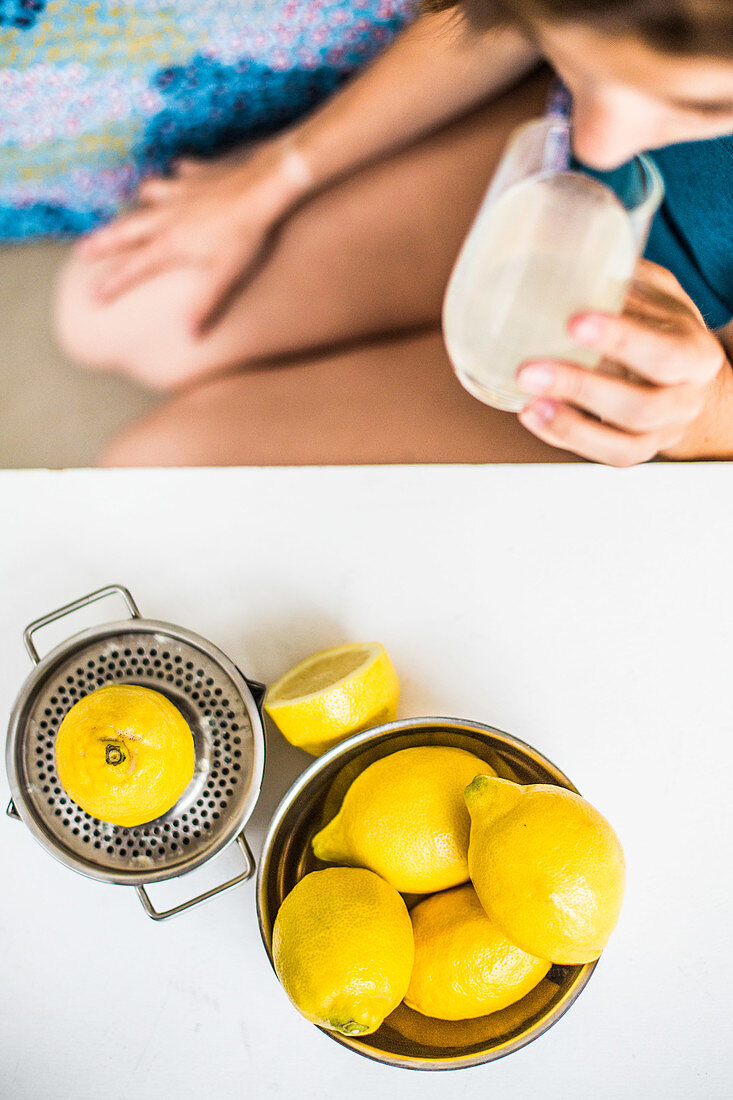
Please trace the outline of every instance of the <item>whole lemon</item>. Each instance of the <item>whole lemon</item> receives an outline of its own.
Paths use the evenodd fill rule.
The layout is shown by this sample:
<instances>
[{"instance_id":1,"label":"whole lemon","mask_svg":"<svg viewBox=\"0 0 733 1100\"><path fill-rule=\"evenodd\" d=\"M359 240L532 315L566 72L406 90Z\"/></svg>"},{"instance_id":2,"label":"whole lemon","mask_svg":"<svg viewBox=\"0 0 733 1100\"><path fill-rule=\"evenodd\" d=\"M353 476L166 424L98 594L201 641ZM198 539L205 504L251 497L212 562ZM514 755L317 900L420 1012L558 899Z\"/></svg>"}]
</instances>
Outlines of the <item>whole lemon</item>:
<instances>
[{"instance_id":1,"label":"whole lemon","mask_svg":"<svg viewBox=\"0 0 733 1100\"><path fill-rule=\"evenodd\" d=\"M195 753L192 734L184 718L175 706L159 692L137 685L115 684L93 691L71 707L60 724L55 744L57 772L62 785L74 802L93 817L119 826L130 827L151 821L172 807L188 785L194 773Z\"/></svg>"},{"instance_id":2,"label":"whole lemon","mask_svg":"<svg viewBox=\"0 0 733 1100\"><path fill-rule=\"evenodd\" d=\"M546 785L520 785L494 777L477 776L465 791L466 802L472 819L468 861L471 878L484 910L510 940L533 955L561 964L579 964L598 958L618 920L624 891L625 871L622 847L607 820L582 797L561 787Z\"/></svg>"},{"instance_id":3,"label":"whole lemon","mask_svg":"<svg viewBox=\"0 0 733 1100\"><path fill-rule=\"evenodd\" d=\"M509 1039L558 999L558 985L545 978L519 1001L501 1010L479 1017L463 1020L445 1020L426 1016L408 1007L404 1000L386 1020L384 1024L405 1038L424 1047L463 1048L480 1044L484 1045Z\"/></svg>"},{"instance_id":4,"label":"whole lemon","mask_svg":"<svg viewBox=\"0 0 733 1100\"><path fill-rule=\"evenodd\" d=\"M314 854L321 860L366 867L380 875L396 889L404 893L431 893L463 883L469 878L467 857L470 822L464 799L465 786L479 773L494 775L493 770L483 760L462 749L440 746L422 746L401 750L375 761L353 781L335 818L313 838Z\"/></svg>"},{"instance_id":5,"label":"whole lemon","mask_svg":"<svg viewBox=\"0 0 733 1100\"><path fill-rule=\"evenodd\" d=\"M377 1030L387 1015L400 1003L408 987L414 956L414 943L411 921L403 899L387 882L368 870L351 868L330 868L305 875L285 898L277 914L273 929L272 951L275 970L290 1000L305 1017L318 1026L347 1035L369 1034Z\"/></svg>"},{"instance_id":6,"label":"whole lemon","mask_svg":"<svg viewBox=\"0 0 733 1100\"><path fill-rule=\"evenodd\" d=\"M477 1018L505 1008L519 1000L539 983L550 969L550 962L536 958L511 943L484 911L473 887L469 884L436 894L419 903L411 912L415 944L415 961L404 1003L424 1015L445 1020L461 1020Z\"/></svg>"}]
</instances>

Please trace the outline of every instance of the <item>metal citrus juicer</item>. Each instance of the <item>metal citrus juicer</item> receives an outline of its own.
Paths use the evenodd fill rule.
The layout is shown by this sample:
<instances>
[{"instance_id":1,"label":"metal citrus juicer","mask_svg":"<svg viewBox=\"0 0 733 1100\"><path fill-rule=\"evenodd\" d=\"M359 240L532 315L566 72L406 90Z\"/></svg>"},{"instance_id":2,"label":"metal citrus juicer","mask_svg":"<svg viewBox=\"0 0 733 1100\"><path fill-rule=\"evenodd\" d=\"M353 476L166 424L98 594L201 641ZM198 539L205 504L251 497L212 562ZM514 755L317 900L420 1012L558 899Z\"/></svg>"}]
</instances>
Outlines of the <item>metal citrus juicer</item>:
<instances>
[{"instance_id":1,"label":"metal citrus juicer","mask_svg":"<svg viewBox=\"0 0 733 1100\"><path fill-rule=\"evenodd\" d=\"M8 726L6 762L11 794L7 815L25 823L39 843L62 864L94 880L134 887L149 917L161 921L203 902L253 877L256 865L243 831L259 795L264 768L265 740L260 708L266 687L245 677L229 658L208 640L177 625L143 618L129 590L119 585L108 585L43 616L25 628L24 643L34 665L15 702ZM166 814L144 825L126 828L97 820L71 801L60 783L55 764L55 739L61 719L76 701L97 688L124 681L159 690L179 709L191 729L195 747L195 775L175 805ZM234 841L240 848L245 867L238 875L170 909L156 909L146 888L152 883L179 877L209 861ZM41 658L33 637L40 629L110 595L122 597L128 617L93 627L69 637Z\"/></svg>"}]
</instances>

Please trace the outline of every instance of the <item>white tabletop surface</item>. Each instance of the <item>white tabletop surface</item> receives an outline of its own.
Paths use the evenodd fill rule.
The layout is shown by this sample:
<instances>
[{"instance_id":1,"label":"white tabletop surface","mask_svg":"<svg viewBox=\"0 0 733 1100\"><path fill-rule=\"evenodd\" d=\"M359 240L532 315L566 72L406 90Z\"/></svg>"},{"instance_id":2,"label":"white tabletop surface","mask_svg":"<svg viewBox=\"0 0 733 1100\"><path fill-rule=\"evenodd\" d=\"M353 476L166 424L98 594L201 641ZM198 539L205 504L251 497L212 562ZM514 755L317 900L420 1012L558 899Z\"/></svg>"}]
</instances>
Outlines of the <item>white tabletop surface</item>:
<instances>
[{"instance_id":1,"label":"white tabletop surface","mask_svg":"<svg viewBox=\"0 0 733 1100\"><path fill-rule=\"evenodd\" d=\"M5 472L0 475L0 708L5 715L30 668L20 636L26 622L101 585L118 581L130 587L144 615L176 622L212 638L252 677L268 682L315 649L349 640L383 640L402 678L401 716L441 714L485 720L532 743L558 764L613 823L625 847L630 875L622 920L587 989L563 1019L535 1043L501 1061L452 1074L410 1073L366 1061L341 1048L300 1017L277 984L259 940L252 883L160 926L146 918L132 889L94 883L55 863L20 823L0 818L0 1096L5 1100L233 1100L245 1097L368 1098L500 1097L504 1099L728 1098L733 1088L730 1018L733 1007L731 836L733 601L733 466L653 466L622 472L588 466L291 470ZM247 831L256 853L274 806L309 759L272 734L262 796ZM102 605L67 628L68 632L119 613ZM231 850L219 859L222 875L237 863ZM178 887L165 883L155 896L162 905ZM0 799L9 794L0 768Z\"/></svg>"}]
</instances>

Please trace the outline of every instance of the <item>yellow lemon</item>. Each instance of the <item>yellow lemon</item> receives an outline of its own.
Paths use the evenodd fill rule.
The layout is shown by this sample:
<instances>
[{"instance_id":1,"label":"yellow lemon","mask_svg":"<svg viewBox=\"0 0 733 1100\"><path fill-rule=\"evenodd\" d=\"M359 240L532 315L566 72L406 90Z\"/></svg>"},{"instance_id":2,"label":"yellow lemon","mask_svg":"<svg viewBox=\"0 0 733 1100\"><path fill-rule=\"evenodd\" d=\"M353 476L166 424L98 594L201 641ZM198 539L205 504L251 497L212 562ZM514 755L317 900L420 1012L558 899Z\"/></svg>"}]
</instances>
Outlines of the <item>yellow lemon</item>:
<instances>
[{"instance_id":1,"label":"yellow lemon","mask_svg":"<svg viewBox=\"0 0 733 1100\"><path fill-rule=\"evenodd\" d=\"M331 868L306 875L285 898L274 921L272 948L275 970L289 998L303 1015L318 1026L349 1036L373 1033L401 1001L407 989L414 957L414 942L410 917L401 896L381 878L365 869Z\"/></svg>"},{"instance_id":2,"label":"yellow lemon","mask_svg":"<svg viewBox=\"0 0 733 1100\"><path fill-rule=\"evenodd\" d=\"M425 1016L411 1009L404 1002L386 1019L385 1024L402 1036L425 1047L464 1048L480 1044L484 1045L507 1039L536 1019L539 1013L547 1010L558 995L558 986L546 977L518 1002L502 1010L480 1017L457 1021Z\"/></svg>"},{"instance_id":3,"label":"yellow lemon","mask_svg":"<svg viewBox=\"0 0 733 1100\"><path fill-rule=\"evenodd\" d=\"M530 953L558 964L579 964L599 957L618 920L624 891L625 871L621 844L606 819L583 798L563 788L547 785L520 785L501 779L478 775L466 790L466 802L472 819L468 861L471 879L486 913L511 941Z\"/></svg>"},{"instance_id":4,"label":"yellow lemon","mask_svg":"<svg viewBox=\"0 0 733 1100\"><path fill-rule=\"evenodd\" d=\"M484 911L471 884L433 895L419 903L411 912L415 944L415 961L404 1003L426 1016L447 1020L474 1019L505 1008L522 998L542 980L550 969L550 963L527 953L510 942Z\"/></svg>"},{"instance_id":5,"label":"yellow lemon","mask_svg":"<svg viewBox=\"0 0 733 1100\"><path fill-rule=\"evenodd\" d=\"M394 720L399 696L399 679L383 646L378 643L358 643L345 645L320 652L299 663L269 688L264 705L267 712L289 742L316 756L353 734L362 730Z\"/></svg>"},{"instance_id":6,"label":"yellow lemon","mask_svg":"<svg viewBox=\"0 0 733 1100\"><path fill-rule=\"evenodd\" d=\"M353 781L335 818L315 836L312 843L315 855L324 861L364 866L378 873L401 893L431 893L463 883L469 878L467 858L470 822L464 799L465 786L479 773L494 775L493 769L475 755L462 749L440 746L420 746L395 752L374 762Z\"/></svg>"},{"instance_id":7,"label":"yellow lemon","mask_svg":"<svg viewBox=\"0 0 733 1100\"><path fill-rule=\"evenodd\" d=\"M182 715L168 699L157 691L131 684L119 684L101 688L82 698L68 711L60 725L56 740L56 763L60 782L74 802L95 818L120 826L131 827L151 821L172 807L186 788L194 772L195 755L192 734Z\"/></svg>"}]
</instances>

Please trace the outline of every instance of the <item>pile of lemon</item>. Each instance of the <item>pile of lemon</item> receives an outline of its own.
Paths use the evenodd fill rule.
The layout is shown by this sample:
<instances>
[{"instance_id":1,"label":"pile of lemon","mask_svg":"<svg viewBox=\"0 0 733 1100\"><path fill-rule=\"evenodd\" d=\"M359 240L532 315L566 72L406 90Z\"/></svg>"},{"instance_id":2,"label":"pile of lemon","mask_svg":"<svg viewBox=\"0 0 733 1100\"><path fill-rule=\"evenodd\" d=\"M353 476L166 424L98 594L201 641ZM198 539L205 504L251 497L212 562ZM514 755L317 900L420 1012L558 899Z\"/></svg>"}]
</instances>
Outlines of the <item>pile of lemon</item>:
<instances>
[{"instance_id":1,"label":"pile of lemon","mask_svg":"<svg viewBox=\"0 0 733 1100\"><path fill-rule=\"evenodd\" d=\"M317 1025L349 1036L374 1033L401 1002L426 1017L451 1021L475 1019L502 1010L522 999L541 982L553 964L580 964L598 958L618 920L624 888L624 860L620 844L608 821L583 798L565 789L548 785L521 785L502 778L480 757L457 747L430 745L403 749L377 760L354 779L336 816L312 838L315 857L334 866L305 875L283 901L273 927L273 961L284 990L300 1012ZM394 717L398 687L393 671L386 674L382 647L345 647L310 659L272 687L266 707L278 724L286 707L285 733L291 740L322 749L344 737L360 691L348 679L369 680L369 662L376 663L382 690L372 682L365 709ZM301 724L297 714L299 698L307 702ZM327 698L335 686L340 708ZM333 659L341 676L328 673Z\"/></svg>"}]
</instances>

